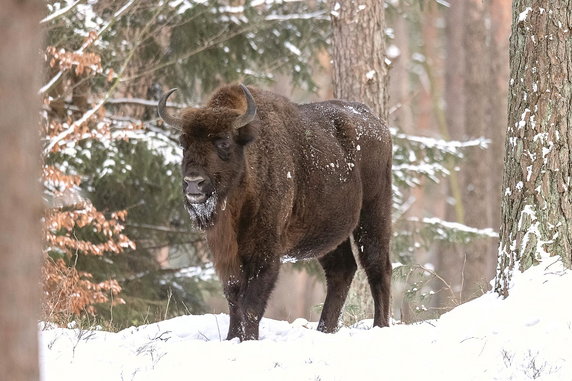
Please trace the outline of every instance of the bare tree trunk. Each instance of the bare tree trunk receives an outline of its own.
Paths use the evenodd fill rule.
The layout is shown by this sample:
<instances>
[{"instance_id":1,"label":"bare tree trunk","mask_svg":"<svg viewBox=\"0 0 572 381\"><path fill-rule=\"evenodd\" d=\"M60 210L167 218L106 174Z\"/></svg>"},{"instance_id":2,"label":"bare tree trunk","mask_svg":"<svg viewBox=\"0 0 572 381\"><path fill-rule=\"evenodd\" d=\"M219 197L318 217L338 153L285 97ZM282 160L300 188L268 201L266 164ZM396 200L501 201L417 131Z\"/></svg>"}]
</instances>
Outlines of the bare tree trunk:
<instances>
[{"instance_id":1,"label":"bare tree trunk","mask_svg":"<svg viewBox=\"0 0 572 381\"><path fill-rule=\"evenodd\" d=\"M37 327L40 292L39 288L41 251L40 236L41 201L38 180L40 174L38 114L40 102L36 94L39 87L40 71L40 52L41 37L39 23L43 3L39 1L25 1L5 0L0 8L0 54L3 63L0 76L0 177L2 184L0 188L0 257L1 261L0 276L0 378L7 380L38 380Z\"/></svg>"},{"instance_id":2,"label":"bare tree trunk","mask_svg":"<svg viewBox=\"0 0 572 381\"><path fill-rule=\"evenodd\" d=\"M332 1L332 18L333 40L332 48L333 66L334 96L337 98L363 102L371 107L376 114L386 120L387 116L386 104L387 100L386 86L388 77L385 63L384 18L383 2L378 0L366 0L358 2L346 0L344 1Z\"/></svg>"},{"instance_id":3,"label":"bare tree trunk","mask_svg":"<svg viewBox=\"0 0 572 381\"><path fill-rule=\"evenodd\" d=\"M393 42L399 50L399 56L393 60L391 67L391 76L389 80L389 95L395 105L396 109L389 117L392 125L397 125L403 132L412 133L414 127L411 98L413 94L410 84L410 76L409 67L410 63L409 34L405 18L399 16L394 20L395 28L395 37Z\"/></svg>"},{"instance_id":4,"label":"bare tree trunk","mask_svg":"<svg viewBox=\"0 0 572 381\"><path fill-rule=\"evenodd\" d=\"M539 262L545 257L559 255L567 266L571 266L572 244L572 194L571 190L572 158L570 152L572 141L572 40L570 36L570 21L572 17L572 3L567 0L515 0L513 4L512 29L510 44L510 83L508 129L506 143L505 165L502 189L502 223L500 233L499 260L495 290L503 296L507 296L513 271L517 268L522 271Z\"/></svg>"},{"instance_id":5,"label":"bare tree trunk","mask_svg":"<svg viewBox=\"0 0 572 381\"><path fill-rule=\"evenodd\" d=\"M464 58L465 63L464 78L465 105L464 110L464 138L470 138L487 137L486 121L487 109L487 68L490 63L487 48L487 31L485 27L485 10L484 3L480 0L467 0L464 6L464 16L462 20L464 26L463 41ZM492 197L487 190L491 175L488 161L483 159L483 153L476 150L467 153L467 157L463 164L463 169L460 175L462 195L464 206L464 223L479 228L490 228L490 202ZM494 269L495 252L490 252L488 239L479 239L466 246L463 251L464 260L462 294L464 299L470 299L479 294L480 289L487 288L487 276L489 268Z\"/></svg>"},{"instance_id":6,"label":"bare tree trunk","mask_svg":"<svg viewBox=\"0 0 572 381\"><path fill-rule=\"evenodd\" d=\"M463 42L464 30L464 16L465 0L451 0L450 7L446 13L445 46L446 50L445 71L445 92L444 96L446 107L446 138L460 140L464 139L465 93L464 81L465 61L465 54ZM438 262L438 272L453 288L458 297L461 290L464 254L458 244L442 243L439 245ZM449 191L452 202L448 206L445 213L447 220L452 220L462 223L464 222L464 206L459 185L459 175L449 181ZM458 301L449 300L450 296L449 292L442 292L438 294L440 306L450 306ZM456 185L458 189L457 197L453 196L453 189ZM451 180L455 180L454 184Z\"/></svg>"}]
</instances>

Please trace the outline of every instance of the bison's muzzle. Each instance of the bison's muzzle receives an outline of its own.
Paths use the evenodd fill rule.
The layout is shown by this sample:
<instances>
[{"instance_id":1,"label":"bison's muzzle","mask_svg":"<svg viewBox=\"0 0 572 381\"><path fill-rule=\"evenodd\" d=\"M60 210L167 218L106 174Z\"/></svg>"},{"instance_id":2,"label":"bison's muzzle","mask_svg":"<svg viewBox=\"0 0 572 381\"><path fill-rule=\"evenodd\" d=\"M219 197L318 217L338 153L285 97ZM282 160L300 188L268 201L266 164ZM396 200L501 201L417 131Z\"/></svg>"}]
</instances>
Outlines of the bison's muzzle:
<instances>
[{"instance_id":1,"label":"bison's muzzle","mask_svg":"<svg viewBox=\"0 0 572 381\"><path fill-rule=\"evenodd\" d=\"M208 179L200 175L196 174L192 174L184 177L184 189L185 195L188 201L192 204L197 204L202 203L206 201L208 197L212 196L213 191L211 183Z\"/></svg>"}]
</instances>

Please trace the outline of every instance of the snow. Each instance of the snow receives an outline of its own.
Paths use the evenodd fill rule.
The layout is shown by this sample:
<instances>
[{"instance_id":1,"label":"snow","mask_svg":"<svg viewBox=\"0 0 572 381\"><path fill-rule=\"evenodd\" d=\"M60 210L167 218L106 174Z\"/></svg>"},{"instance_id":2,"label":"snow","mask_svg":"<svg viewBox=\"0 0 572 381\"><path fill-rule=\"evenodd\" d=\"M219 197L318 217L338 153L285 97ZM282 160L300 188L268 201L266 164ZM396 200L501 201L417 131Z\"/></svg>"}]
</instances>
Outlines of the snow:
<instances>
[{"instance_id":1,"label":"snow","mask_svg":"<svg viewBox=\"0 0 572 381\"><path fill-rule=\"evenodd\" d=\"M401 55L401 50L396 45L392 44L387 47L386 52L387 57L393 60Z\"/></svg>"},{"instance_id":2,"label":"snow","mask_svg":"<svg viewBox=\"0 0 572 381\"><path fill-rule=\"evenodd\" d=\"M216 279L216 275L213 264L209 264L203 267L201 266L195 266L184 268L174 273L174 278L196 278L200 279L204 281L208 281Z\"/></svg>"},{"instance_id":3,"label":"snow","mask_svg":"<svg viewBox=\"0 0 572 381\"><path fill-rule=\"evenodd\" d=\"M291 43L287 41L284 44L284 46L294 54L298 56L302 55L301 54L301 51L295 46Z\"/></svg>"},{"instance_id":4,"label":"snow","mask_svg":"<svg viewBox=\"0 0 572 381\"><path fill-rule=\"evenodd\" d=\"M208 1L206 0L175 0L171 2L168 5L173 8L178 8L177 11L178 14L182 14L188 10L193 8L196 4L204 4Z\"/></svg>"},{"instance_id":5,"label":"snow","mask_svg":"<svg viewBox=\"0 0 572 381\"><path fill-rule=\"evenodd\" d=\"M56 3L52 6L51 4L47 4L49 9L53 7L55 8L55 11L41 20L40 23L41 24L49 22L59 17L67 12L77 5L81 0L77 0L73 2L69 2L65 7L60 9L61 4L60 3Z\"/></svg>"},{"instance_id":6,"label":"snow","mask_svg":"<svg viewBox=\"0 0 572 381\"><path fill-rule=\"evenodd\" d=\"M318 11L314 12L299 14L290 14L286 15L272 14L265 17L265 20L270 21L277 21L300 20L306 20L310 19L323 20L329 20L329 17L327 16L325 11Z\"/></svg>"},{"instance_id":7,"label":"snow","mask_svg":"<svg viewBox=\"0 0 572 381\"><path fill-rule=\"evenodd\" d=\"M532 9L531 7L527 7L526 9L519 14L518 21L521 22L525 21L527 17L529 12L533 10Z\"/></svg>"},{"instance_id":8,"label":"snow","mask_svg":"<svg viewBox=\"0 0 572 381\"><path fill-rule=\"evenodd\" d=\"M254 0L249 4L253 7L256 7L262 5L270 5L286 3L288 3L301 2L305 0Z\"/></svg>"},{"instance_id":9,"label":"snow","mask_svg":"<svg viewBox=\"0 0 572 381\"><path fill-rule=\"evenodd\" d=\"M486 236L493 238L497 238L498 234L491 228L479 229L470 227L466 225L458 223L446 221L440 219L435 217L430 218L428 217L424 217L420 219L416 217L412 217L408 220L415 221L420 221L426 224L441 226L448 229L453 230L460 232L469 233Z\"/></svg>"},{"instance_id":10,"label":"snow","mask_svg":"<svg viewBox=\"0 0 572 381\"><path fill-rule=\"evenodd\" d=\"M523 128L526 124L526 118L528 113L530 113L530 109L526 108L525 109L521 116L520 120L517 124L517 126L519 129Z\"/></svg>"},{"instance_id":11,"label":"snow","mask_svg":"<svg viewBox=\"0 0 572 381\"><path fill-rule=\"evenodd\" d=\"M224 340L228 326L228 315L183 316L153 324L130 328L116 333L94 330L52 328L41 323L40 338L41 366L44 380L162 380L197 379L220 380L238 379L259 380L462 380L569 380L572 373L569 350L572 346L572 307L564 295L572 288L572 272L563 268L561 262L554 258L544 258L542 263L522 273L515 273L509 297L504 300L492 292L456 308L439 319L411 325L396 324L388 328L370 328L371 321L363 321L351 327L345 327L335 334L325 334L315 331L316 323L298 319L291 323L267 319L261 320L260 341L237 342Z\"/></svg>"},{"instance_id":12,"label":"snow","mask_svg":"<svg viewBox=\"0 0 572 381\"><path fill-rule=\"evenodd\" d=\"M215 212L218 201L218 197L215 191L205 202L201 203L190 203L190 207L193 211L198 220L207 221L212 221L212 216Z\"/></svg>"}]
</instances>

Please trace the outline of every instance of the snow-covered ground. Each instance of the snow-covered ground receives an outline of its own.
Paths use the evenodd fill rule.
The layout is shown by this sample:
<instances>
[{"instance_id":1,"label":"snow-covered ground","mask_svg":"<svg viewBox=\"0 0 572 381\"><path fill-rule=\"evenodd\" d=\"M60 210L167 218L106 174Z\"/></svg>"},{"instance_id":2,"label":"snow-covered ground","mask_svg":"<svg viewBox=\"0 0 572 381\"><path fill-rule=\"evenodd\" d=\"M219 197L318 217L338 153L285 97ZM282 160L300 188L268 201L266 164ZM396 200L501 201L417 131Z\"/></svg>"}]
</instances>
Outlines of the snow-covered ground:
<instances>
[{"instance_id":1,"label":"snow-covered ground","mask_svg":"<svg viewBox=\"0 0 572 381\"><path fill-rule=\"evenodd\" d=\"M367 329L372 321L365 321L351 328L342 328L337 334L325 334L315 331L316 324L298 320L293 323L264 319L261 324L261 340L248 342L224 341L228 324L228 315L184 316L154 324L130 328L117 333L68 329L41 329L41 363L44 380L238 380L526 380L572 380L572 305L569 294L572 290L572 272L563 270L560 262L550 257L540 265L515 276L510 298L503 300L491 293L463 305L435 320L413 325L395 325L389 328Z\"/></svg>"}]
</instances>

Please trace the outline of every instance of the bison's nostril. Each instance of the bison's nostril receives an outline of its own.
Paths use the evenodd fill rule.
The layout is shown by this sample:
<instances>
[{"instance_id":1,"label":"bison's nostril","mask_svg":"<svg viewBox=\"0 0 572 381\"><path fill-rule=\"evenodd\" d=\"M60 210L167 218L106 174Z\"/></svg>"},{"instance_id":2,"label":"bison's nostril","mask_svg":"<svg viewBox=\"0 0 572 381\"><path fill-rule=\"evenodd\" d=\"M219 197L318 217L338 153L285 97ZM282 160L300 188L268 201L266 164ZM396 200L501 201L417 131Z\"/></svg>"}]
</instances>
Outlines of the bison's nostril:
<instances>
[{"instance_id":1,"label":"bison's nostril","mask_svg":"<svg viewBox=\"0 0 572 381\"><path fill-rule=\"evenodd\" d=\"M204 188L208 185L207 179L199 175L192 174L184 177L185 186L185 190L187 194L199 194L204 192Z\"/></svg>"},{"instance_id":2,"label":"bison's nostril","mask_svg":"<svg viewBox=\"0 0 572 381\"><path fill-rule=\"evenodd\" d=\"M198 183L203 181L206 179L202 176L198 175L189 175L191 176L186 176L184 177L184 181L187 183Z\"/></svg>"}]
</instances>

